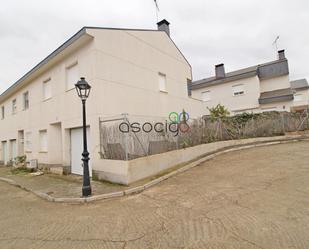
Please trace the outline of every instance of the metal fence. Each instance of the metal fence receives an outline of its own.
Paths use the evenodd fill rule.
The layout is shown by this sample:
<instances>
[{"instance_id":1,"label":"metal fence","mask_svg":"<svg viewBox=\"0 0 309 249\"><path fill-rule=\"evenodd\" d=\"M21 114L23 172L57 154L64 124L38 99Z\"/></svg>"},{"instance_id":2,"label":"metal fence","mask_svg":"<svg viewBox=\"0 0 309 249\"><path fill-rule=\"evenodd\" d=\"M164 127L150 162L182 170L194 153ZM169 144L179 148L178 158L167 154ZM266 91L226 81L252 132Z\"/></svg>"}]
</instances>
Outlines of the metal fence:
<instances>
[{"instance_id":1,"label":"metal fence","mask_svg":"<svg viewBox=\"0 0 309 249\"><path fill-rule=\"evenodd\" d=\"M100 148L101 158L107 159L124 160L130 160L141 157L165 152L211 142L236 139L272 136L283 135L287 132L299 131L309 129L308 111L301 113L281 113L273 112L244 116L246 115L237 115L233 117L214 119L210 117L203 117L196 119L179 118L178 122L171 121L170 118L123 114L118 116L103 118L100 119Z\"/></svg>"}]
</instances>

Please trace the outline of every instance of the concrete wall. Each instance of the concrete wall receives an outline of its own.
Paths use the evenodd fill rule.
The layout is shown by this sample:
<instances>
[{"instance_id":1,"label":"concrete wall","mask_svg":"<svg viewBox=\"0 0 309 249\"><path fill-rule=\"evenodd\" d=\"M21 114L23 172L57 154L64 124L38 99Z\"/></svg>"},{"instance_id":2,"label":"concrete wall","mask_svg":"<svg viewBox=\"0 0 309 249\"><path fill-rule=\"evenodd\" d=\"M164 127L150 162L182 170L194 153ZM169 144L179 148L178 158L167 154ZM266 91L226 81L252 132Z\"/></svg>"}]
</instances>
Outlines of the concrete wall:
<instances>
[{"instance_id":1,"label":"concrete wall","mask_svg":"<svg viewBox=\"0 0 309 249\"><path fill-rule=\"evenodd\" d=\"M112 160L103 160L99 167L95 169L96 176L100 179L128 185L139 180L160 174L161 172L172 168L178 165L183 164L209 153L211 153L223 148L231 146L236 146L249 144L259 142L264 142L271 141L275 139L281 139L284 137L266 137L264 138L257 138L237 140L223 141L200 145L184 149L172 151L128 161Z\"/></svg>"}]
</instances>

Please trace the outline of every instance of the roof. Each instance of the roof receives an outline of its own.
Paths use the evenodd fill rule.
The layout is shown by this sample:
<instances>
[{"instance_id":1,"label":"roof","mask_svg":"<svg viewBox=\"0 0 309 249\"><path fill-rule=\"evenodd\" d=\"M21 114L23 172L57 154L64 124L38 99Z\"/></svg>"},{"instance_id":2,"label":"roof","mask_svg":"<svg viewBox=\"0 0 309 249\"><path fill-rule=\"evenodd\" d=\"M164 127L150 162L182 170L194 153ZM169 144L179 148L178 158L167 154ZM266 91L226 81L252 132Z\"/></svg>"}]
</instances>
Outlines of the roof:
<instances>
[{"instance_id":1,"label":"roof","mask_svg":"<svg viewBox=\"0 0 309 249\"><path fill-rule=\"evenodd\" d=\"M250 67L227 73L226 73L224 78L219 78L218 80L215 76L196 81L192 82L192 89L196 89L200 87L197 86L201 85L201 87L210 86L214 85L228 82L241 79L255 76L257 73L258 66L253 66L251 67Z\"/></svg>"},{"instance_id":2,"label":"roof","mask_svg":"<svg viewBox=\"0 0 309 249\"><path fill-rule=\"evenodd\" d=\"M116 30L130 31L153 32L164 32L166 35L166 32L160 30L154 29L143 29L121 28L98 27L93 26L85 26L76 33L55 50L46 57L29 71L23 76L19 79L0 95L0 102L4 101L7 98L12 95L14 91L24 86L24 84L27 80L30 81L31 76L40 73L40 71L44 70L44 66L45 66L49 63L56 57L79 40L83 37L87 37L88 40L94 38L87 33L87 29L93 29ZM176 48L180 53L191 68L191 65L172 39L167 35ZM167 22L165 19L161 22Z\"/></svg>"},{"instance_id":3,"label":"roof","mask_svg":"<svg viewBox=\"0 0 309 249\"><path fill-rule=\"evenodd\" d=\"M260 94L259 103L261 104L265 104L277 102L288 101L293 100L294 98L293 90L291 88L288 88L284 89L280 89L272 91L264 92Z\"/></svg>"},{"instance_id":4,"label":"roof","mask_svg":"<svg viewBox=\"0 0 309 249\"><path fill-rule=\"evenodd\" d=\"M290 82L291 84L291 88L295 90L304 90L309 89L309 87L308 83L306 79L298 79L300 80L295 80Z\"/></svg>"},{"instance_id":5,"label":"roof","mask_svg":"<svg viewBox=\"0 0 309 249\"><path fill-rule=\"evenodd\" d=\"M262 79L264 79L276 76L288 74L288 70L287 59L281 59L249 67L234 71L226 73L224 78L216 78L216 76L211 77L192 82L191 89L197 89L206 87L225 83L233 81L247 78L251 77L258 76Z\"/></svg>"}]
</instances>

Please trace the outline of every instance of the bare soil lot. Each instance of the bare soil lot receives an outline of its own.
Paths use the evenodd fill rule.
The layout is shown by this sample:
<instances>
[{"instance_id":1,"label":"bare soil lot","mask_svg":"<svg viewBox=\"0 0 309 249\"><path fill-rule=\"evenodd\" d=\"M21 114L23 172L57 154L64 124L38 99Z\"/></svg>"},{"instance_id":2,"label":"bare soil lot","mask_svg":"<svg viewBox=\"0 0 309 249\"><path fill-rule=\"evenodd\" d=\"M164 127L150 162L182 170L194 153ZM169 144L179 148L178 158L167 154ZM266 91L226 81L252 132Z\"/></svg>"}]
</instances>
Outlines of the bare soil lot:
<instances>
[{"instance_id":1,"label":"bare soil lot","mask_svg":"<svg viewBox=\"0 0 309 249\"><path fill-rule=\"evenodd\" d=\"M211 248L215 249L238 248L254 249L259 248L284 249L309 248L309 142L295 142L228 153L218 157L180 175L174 177L140 194L128 197L80 205L74 205L51 203L42 200L29 193L4 183L0 183L0 248L20 249L25 248L133 248Z\"/></svg>"}]
</instances>

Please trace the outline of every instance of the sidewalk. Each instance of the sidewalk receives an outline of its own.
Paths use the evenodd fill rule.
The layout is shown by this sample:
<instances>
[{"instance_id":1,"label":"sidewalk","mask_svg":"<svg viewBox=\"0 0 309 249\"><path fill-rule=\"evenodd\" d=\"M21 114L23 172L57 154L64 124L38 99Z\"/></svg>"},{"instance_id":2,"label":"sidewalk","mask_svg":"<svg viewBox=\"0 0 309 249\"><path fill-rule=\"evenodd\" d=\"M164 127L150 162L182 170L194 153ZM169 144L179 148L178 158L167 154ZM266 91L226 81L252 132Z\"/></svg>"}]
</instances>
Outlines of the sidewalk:
<instances>
[{"instance_id":1,"label":"sidewalk","mask_svg":"<svg viewBox=\"0 0 309 249\"><path fill-rule=\"evenodd\" d=\"M13 167L0 166L0 181L16 186L32 193L45 200L60 203L84 203L139 193L169 178L186 171L203 163L219 155L229 152L258 147L295 142L304 140L308 140L308 136L300 136L295 138L282 139L274 138L274 140L263 143L244 144L239 146L231 147L233 148L228 147L206 154L203 156L185 164L176 165L175 167L163 172L159 175L154 176L137 182L128 186L98 181L91 181L92 189L92 196L85 198L81 197L82 185L82 177L74 175L66 175L62 176L47 173L39 176L35 176L25 172L12 172Z\"/></svg>"},{"instance_id":2,"label":"sidewalk","mask_svg":"<svg viewBox=\"0 0 309 249\"><path fill-rule=\"evenodd\" d=\"M45 174L38 176L33 176L28 173L19 173L15 174L11 172L12 167L0 166L0 177L12 180L21 186L25 188L34 192L38 192L43 193L55 198L81 198L82 181L82 177L80 176L71 175L63 176L51 174ZM133 186L125 186L104 182L95 181L91 181L93 195L99 195L123 191Z\"/></svg>"}]
</instances>

